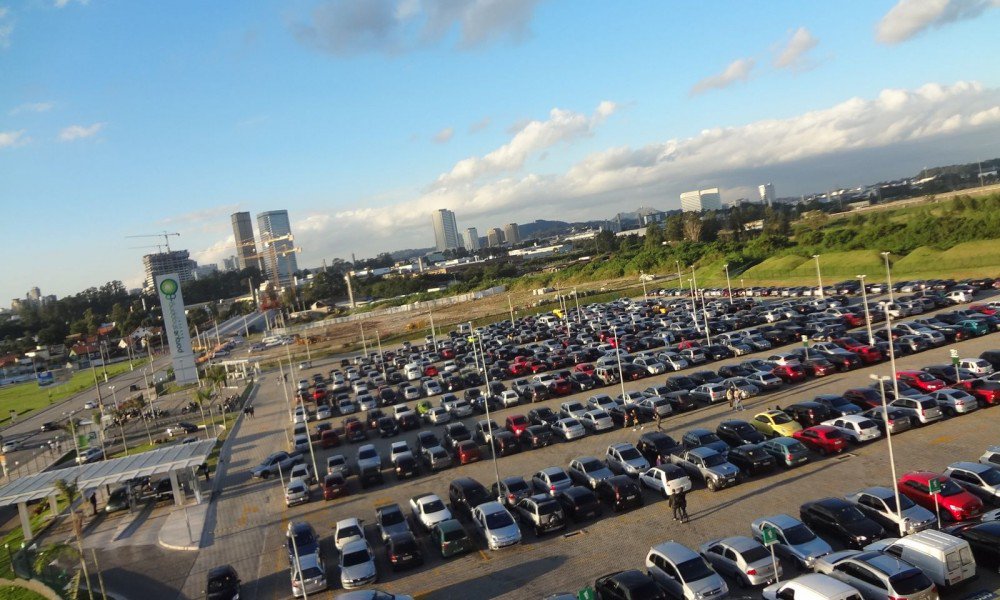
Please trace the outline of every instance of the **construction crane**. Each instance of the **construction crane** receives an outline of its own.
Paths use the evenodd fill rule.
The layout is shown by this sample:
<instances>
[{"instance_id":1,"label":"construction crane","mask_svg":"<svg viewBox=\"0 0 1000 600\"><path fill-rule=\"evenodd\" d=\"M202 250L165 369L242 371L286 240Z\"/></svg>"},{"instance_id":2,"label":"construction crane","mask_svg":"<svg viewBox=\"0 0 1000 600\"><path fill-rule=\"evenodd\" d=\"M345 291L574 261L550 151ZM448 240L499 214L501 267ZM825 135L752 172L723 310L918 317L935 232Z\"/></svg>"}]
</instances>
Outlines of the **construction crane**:
<instances>
[{"instance_id":1,"label":"construction crane","mask_svg":"<svg viewBox=\"0 0 1000 600\"><path fill-rule=\"evenodd\" d=\"M164 245L168 253L170 252L169 239L170 236L180 236L180 233L163 231L163 232L155 234L144 234L125 236L127 238L157 237L162 237L164 241Z\"/></svg>"},{"instance_id":2,"label":"construction crane","mask_svg":"<svg viewBox=\"0 0 1000 600\"><path fill-rule=\"evenodd\" d=\"M140 249L153 248L157 248L158 252L162 254L164 246L161 244L152 244L154 245L139 246L129 247L129 249Z\"/></svg>"}]
</instances>

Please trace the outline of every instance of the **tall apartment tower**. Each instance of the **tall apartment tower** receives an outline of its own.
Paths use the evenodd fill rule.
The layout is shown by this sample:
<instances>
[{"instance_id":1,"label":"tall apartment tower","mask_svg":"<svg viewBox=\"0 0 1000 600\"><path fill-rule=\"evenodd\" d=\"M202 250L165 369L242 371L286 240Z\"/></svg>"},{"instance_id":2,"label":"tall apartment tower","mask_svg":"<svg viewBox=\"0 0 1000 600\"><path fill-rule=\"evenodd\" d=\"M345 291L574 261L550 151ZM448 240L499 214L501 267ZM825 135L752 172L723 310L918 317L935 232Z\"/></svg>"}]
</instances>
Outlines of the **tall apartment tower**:
<instances>
[{"instance_id":1,"label":"tall apartment tower","mask_svg":"<svg viewBox=\"0 0 1000 600\"><path fill-rule=\"evenodd\" d=\"M442 252L446 250L459 248L461 243L458 231L454 212L447 209L439 209L432 214L432 222L437 250Z\"/></svg>"},{"instance_id":2,"label":"tall apartment tower","mask_svg":"<svg viewBox=\"0 0 1000 600\"><path fill-rule=\"evenodd\" d=\"M507 223L503 228L505 240L512 245L518 244L521 241L518 224L516 223Z\"/></svg>"},{"instance_id":3,"label":"tall apartment tower","mask_svg":"<svg viewBox=\"0 0 1000 600\"><path fill-rule=\"evenodd\" d=\"M489 247L497 247L503 244L505 240L504 233L502 229L495 227L488 230L487 239Z\"/></svg>"},{"instance_id":4,"label":"tall apartment tower","mask_svg":"<svg viewBox=\"0 0 1000 600\"><path fill-rule=\"evenodd\" d=\"M257 223L261 239L261 254L265 272L269 280L276 282L282 286L290 285L293 281L293 275L298 270L294 244L287 210L262 212L257 215Z\"/></svg>"},{"instance_id":5,"label":"tall apartment tower","mask_svg":"<svg viewBox=\"0 0 1000 600\"><path fill-rule=\"evenodd\" d=\"M463 245L466 250L470 252L481 250L478 233L476 227L469 227L463 233Z\"/></svg>"},{"instance_id":6,"label":"tall apartment tower","mask_svg":"<svg viewBox=\"0 0 1000 600\"><path fill-rule=\"evenodd\" d=\"M767 183L759 186L758 188L761 202L767 206L772 206L774 203L776 198L773 183Z\"/></svg>"},{"instance_id":7,"label":"tall apartment tower","mask_svg":"<svg viewBox=\"0 0 1000 600\"><path fill-rule=\"evenodd\" d=\"M707 210L719 210L722 208L721 195L718 187L709 189L685 192L680 195L682 212L699 212Z\"/></svg>"},{"instance_id":8,"label":"tall apartment tower","mask_svg":"<svg viewBox=\"0 0 1000 600\"><path fill-rule=\"evenodd\" d=\"M252 220L249 212L239 212L231 214L231 218L236 248L237 267L241 270L251 266L260 266L260 262L257 255L257 248L253 230Z\"/></svg>"},{"instance_id":9,"label":"tall apartment tower","mask_svg":"<svg viewBox=\"0 0 1000 600\"><path fill-rule=\"evenodd\" d=\"M160 275L177 273L181 283L187 282L194 279L194 271L198 264L189 258L189 252L185 250L175 250L173 251L144 255L142 259L145 273L145 291L150 292L155 291L155 278Z\"/></svg>"}]
</instances>

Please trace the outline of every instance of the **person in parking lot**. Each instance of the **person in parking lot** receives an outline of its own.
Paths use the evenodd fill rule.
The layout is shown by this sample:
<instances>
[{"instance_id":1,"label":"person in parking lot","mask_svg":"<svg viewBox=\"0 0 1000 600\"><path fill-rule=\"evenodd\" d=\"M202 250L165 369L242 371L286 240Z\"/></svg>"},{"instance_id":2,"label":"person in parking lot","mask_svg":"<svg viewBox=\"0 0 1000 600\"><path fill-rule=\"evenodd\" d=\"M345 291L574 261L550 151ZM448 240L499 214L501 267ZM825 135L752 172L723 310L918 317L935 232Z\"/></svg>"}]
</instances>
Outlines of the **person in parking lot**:
<instances>
[{"instance_id":1,"label":"person in parking lot","mask_svg":"<svg viewBox=\"0 0 1000 600\"><path fill-rule=\"evenodd\" d=\"M734 410L735 392L735 387L731 384L727 387L726 394L726 398L727 398L730 410Z\"/></svg>"},{"instance_id":2,"label":"person in parking lot","mask_svg":"<svg viewBox=\"0 0 1000 600\"><path fill-rule=\"evenodd\" d=\"M662 429L662 422L660 414L656 411L654 409L654 419L656 423L656 427L658 431Z\"/></svg>"},{"instance_id":3,"label":"person in parking lot","mask_svg":"<svg viewBox=\"0 0 1000 600\"><path fill-rule=\"evenodd\" d=\"M675 510L675 516L679 510L681 522L687 522L688 518L687 507L686 492L682 489L673 495L676 499L677 507Z\"/></svg>"}]
</instances>

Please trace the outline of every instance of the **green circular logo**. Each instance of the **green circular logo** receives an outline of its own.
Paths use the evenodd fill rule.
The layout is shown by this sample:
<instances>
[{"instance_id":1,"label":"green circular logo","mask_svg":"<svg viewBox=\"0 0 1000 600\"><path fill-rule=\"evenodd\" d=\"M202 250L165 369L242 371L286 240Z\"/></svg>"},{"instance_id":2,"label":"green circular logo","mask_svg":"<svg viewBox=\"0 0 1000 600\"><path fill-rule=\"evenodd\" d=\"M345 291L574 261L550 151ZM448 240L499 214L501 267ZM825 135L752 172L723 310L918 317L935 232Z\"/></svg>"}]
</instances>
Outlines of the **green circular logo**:
<instances>
[{"instance_id":1,"label":"green circular logo","mask_svg":"<svg viewBox=\"0 0 1000 600\"><path fill-rule=\"evenodd\" d=\"M160 291L165 295L169 297L176 295L179 287L177 281L171 278L167 278L162 280L159 286Z\"/></svg>"}]
</instances>

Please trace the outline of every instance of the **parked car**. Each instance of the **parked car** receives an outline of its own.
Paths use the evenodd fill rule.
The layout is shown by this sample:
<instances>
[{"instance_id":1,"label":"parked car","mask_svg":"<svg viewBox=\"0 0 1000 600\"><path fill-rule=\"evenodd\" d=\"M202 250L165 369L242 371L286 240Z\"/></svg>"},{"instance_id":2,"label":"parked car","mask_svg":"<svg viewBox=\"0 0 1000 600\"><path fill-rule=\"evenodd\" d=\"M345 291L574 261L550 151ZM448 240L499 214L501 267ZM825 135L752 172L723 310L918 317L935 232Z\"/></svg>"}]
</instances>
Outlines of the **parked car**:
<instances>
[{"instance_id":1,"label":"parked car","mask_svg":"<svg viewBox=\"0 0 1000 600\"><path fill-rule=\"evenodd\" d=\"M519 528L511 515L503 505L495 501L479 504L472 512L471 518L472 522L490 550L496 550L520 543L521 539L521 533Z\"/></svg>"},{"instance_id":2,"label":"parked car","mask_svg":"<svg viewBox=\"0 0 1000 600\"><path fill-rule=\"evenodd\" d=\"M443 558L454 556L475 550L476 544L460 522L454 519L448 519L437 523L430 529L430 539Z\"/></svg>"},{"instance_id":3,"label":"parked car","mask_svg":"<svg viewBox=\"0 0 1000 600\"><path fill-rule=\"evenodd\" d=\"M679 543L670 541L651 547L645 559L645 565L651 577L673 597L697 599L706 598L724 598L728 593L728 586L703 557Z\"/></svg>"},{"instance_id":4,"label":"parked car","mask_svg":"<svg viewBox=\"0 0 1000 600\"><path fill-rule=\"evenodd\" d=\"M705 542L700 548L700 555L707 560L717 572L734 579L741 588L761 585L776 581L783 573L780 563L773 562L769 551L761 543L746 536L734 536Z\"/></svg>"},{"instance_id":5,"label":"parked car","mask_svg":"<svg viewBox=\"0 0 1000 600\"><path fill-rule=\"evenodd\" d=\"M930 510L934 510L936 505L940 506L941 518L957 521L967 521L979 516L983 511L983 503L978 497L964 490L959 486L948 476L926 471L905 473L897 483L900 492L908 497L916 503ZM929 481L935 479L939 482L941 490L940 494L931 494Z\"/></svg>"},{"instance_id":6,"label":"parked car","mask_svg":"<svg viewBox=\"0 0 1000 600\"><path fill-rule=\"evenodd\" d=\"M578 522L595 518L601 515L601 506L596 494L588 488L577 486L573 486L562 490L555 497L562 507L565 515L574 521Z\"/></svg>"},{"instance_id":7,"label":"parked car","mask_svg":"<svg viewBox=\"0 0 1000 600\"><path fill-rule=\"evenodd\" d=\"M683 469L675 465L669 464L664 464L647 469L639 477L639 482L644 486L659 493L664 498L682 491L686 492L691 490L692 486L691 479Z\"/></svg>"},{"instance_id":8,"label":"parked car","mask_svg":"<svg viewBox=\"0 0 1000 600\"><path fill-rule=\"evenodd\" d=\"M846 437L838 428L826 425L814 425L796 432L791 437L802 443L807 447L824 455L841 452L847 448Z\"/></svg>"},{"instance_id":9,"label":"parked car","mask_svg":"<svg viewBox=\"0 0 1000 600\"><path fill-rule=\"evenodd\" d=\"M885 536L885 529L875 521L869 518L852 503L844 499L831 497L804 503L800 508L800 517L803 523L815 531L826 533L848 547L859 549Z\"/></svg>"},{"instance_id":10,"label":"parked car","mask_svg":"<svg viewBox=\"0 0 1000 600\"><path fill-rule=\"evenodd\" d=\"M759 518L751 523L752 538L763 543L763 528L771 528L775 533L777 541L775 548L777 553L790 559L803 569L810 569L818 558L832 552L832 548L826 541L819 537L807 526L800 521L786 514L780 514L772 516Z\"/></svg>"},{"instance_id":11,"label":"parked car","mask_svg":"<svg viewBox=\"0 0 1000 600\"><path fill-rule=\"evenodd\" d=\"M861 552L854 550L844 550L829 554L816 560L814 568L817 573L829 575L846 583L860 592L863 597L867 599L887 597L913 600L938 597L932 581L918 568L894 556L877 551Z\"/></svg>"},{"instance_id":12,"label":"parked car","mask_svg":"<svg viewBox=\"0 0 1000 600\"><path fill-rule=\"evenodd\" d=\"M625 570L611 573L597 578L594 583L595 594L598 600L665 600L669 598L665 590L656 583L651 576L638 570Z\"/></svg>"},{"instance_id":13,"label":"parked car","mask_svg":"<svg viewBox=\"0 0 1000 600\"><path fill-rule=\"evenodd\" d=\"M892 488L874 486L866 488L854 493L848 494L845 498L857 506L866 516L880 524L889 535L908 535L931 527L936 524L935 513L917 505L905 495L899 494L899 510L896 509L896 494Z\"/></svg>"},{"instance_id":14,"label":"parked car","mask_svg":"<svg viewBox=\"0 0 1000 600\"><path fill-rule=\"evenodd\" d=\"M378 575L373 552L367 541L361 539L350 542L343 547L339 560L341 586L345 589L354 589L377 581Z\"/></svg>"},{"instance_id":15,"label":"parked car","mask_svg":"<svg viewBox=\"0 0 1000 600\"><path fill-rule=\"evenodd\" d=\"M726 460L739 469L738 479L742 479L748 476L754 476L763 473L769 473L773 471L776 464L775 458L763 449L760 444L745 444L731 449L727 455Z\"/></svg>"},{"instance_id":16,"label":"parked car","mask_svg":"<svg viewBox=\"0 0 1000 600\"><path fill-rule=\"evenodd\" d=\"M595 491L599 500L610 507L613 511L618 512L640 507L645 503L638 482L628 475L617 475L599 483Z\"/></svg>"}]
</instances>

